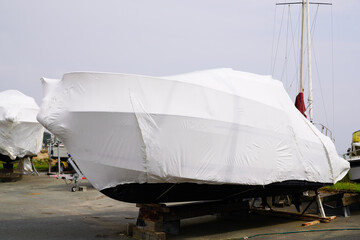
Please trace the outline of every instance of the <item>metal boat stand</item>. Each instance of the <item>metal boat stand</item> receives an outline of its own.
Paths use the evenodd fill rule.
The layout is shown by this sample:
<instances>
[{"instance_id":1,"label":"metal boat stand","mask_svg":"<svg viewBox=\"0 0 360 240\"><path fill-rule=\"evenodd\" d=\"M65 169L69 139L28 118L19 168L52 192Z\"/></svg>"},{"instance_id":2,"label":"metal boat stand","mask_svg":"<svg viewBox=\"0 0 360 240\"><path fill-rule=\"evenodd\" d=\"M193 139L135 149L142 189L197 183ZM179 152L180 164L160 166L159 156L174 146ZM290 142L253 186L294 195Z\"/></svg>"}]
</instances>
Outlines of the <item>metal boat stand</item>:
<instances>
[{"instance_id":1,"label":"metal boat stand","mask_svg":"<svg viewBox=\"0 0 360 240\"><path fill-rule=\"evenodd\" d=\"M33 164L33 160L31 157L30 160L32 168L32 174L35 175L39 176L40 175L36 169L34 163Z\"/></svg>"},{"instance_id":2,"label":"metal boat stand","mask_svg":"<svg viewBox=\"0 0 360 240\"><path fill-rule=\"evenodd\" d=\"M293 213L287 212L271 209L265 210L257 208L252 207L250 211L262 214L271 215L275 215L303 220L318 220L322 222L328 222L334 219L334 217L327 217L324 208L325 206L329 214L341 215L345 217L350 217L350 207L359 208L360 206L360 194L356 193L334 192L314 192L316 193L304 198L308 203L302 211L298 213ZM317 206L316 209L312 207L312 211L313 210L317 210L318 215L315 215L306 213L308 210L315 202Z\"/></svg>"},{"instance_id":3,"label":"metal boat stand","mask_svg":"<svg viewBox=\"0 0 360 240\"><path fill-rule=\"evenodd\" d=\"M78 189L82 191L86 189L86 188L79 186L79 181L83 179L86 179L82 172L81 171L73 160L70 154L68 160L71 165L75 171L77 173L73 174L73 179L74 185L71 189L72 192L74 192Z\"/></svg>"},{"instance_id":4,"label":"metal boat stand","mask_svg":"<svg viewBox=\"0 0 360 240\"><path fill-rule=\"evenodd\" d=\"M76 192L77 190L81 191L85 191L88 189L84 186L79 186L80 181L86 179L86 178L76 164L70 155L69 156L68 161L75 171L75 173L71 174L61 174L59 173L55 174L51 174L50 177L53 177L59 179L69 180L71 182L66 184L72 184L73 182L73 187L72 185L71 190L72 192Z\"/></svg>"},{"instance_id":5,"label":"metal boat stand","mask_svg":"<svg viewBox=\"0 0 360 240\"><path fill-rule=\"evenodd\" d=\"M78 191L76 190L82 191L86 191L86 187L84 186L79 186L79 184L82 179L86 179L86 178L76 164L70 155L69 156L68 161L75 171L75 173L73 174L63 174L57 175L56 174L57 178L61 178L66 180L70 180L71 181L69 184L73 183L73 186L71 187L71 191L74 192Z\"/></svg>"},{"instance_id":6,"label":"metal boat stand","mask_svg":"<svg viewBox=\"0 0 360 240\"><path fill-rule=\"evenodd\" d=\"M79 186L80 180L85 179L87 179L86 178L78 167L77 165L72 158L70 154L67 153L68 157L67 160L75 171L75 173L73 174L63 174L61 169L60 148L60 143L57 139L56 141L53 135L51 135L51 139L48 139L49 164L48 175L52 175L58 178L61 178L66 180L70 180L70 181L75 184L71 187L71 191L74 192L78 190L81 191L85 191L87 187L81 186ZM55 175L51 173L51 168L52 150L54 150L54 147L57 151L57 161L58 171ZM55 148L54 145L56 142L57 146Z\"/></svg>"},{"instance_id":7,"label":"metal boat stand","mask_svg":"<svg viewBox=\"0 0 360 240\"><path fill-rule=\"evenodd\" d=\"M326 218L326 215L323 207L322 200L318 191L316 191L315 202L316 200L317 205L320 215L322 218ZM305 214L306 211L309 207L314 201L314 200L310 202L307 207L303 210L302 214Z\"/></svg>"},{"instance_id":8,"label":"metal boat stand","mask_svg":"<svg viewBox=\"0 0 360 240\"><path fill-rule=\"evenodd\" d=\"M351 216L350 211L350 207L352 206L356 208L360 208L360 195L357 193L334 192L325 192L320 194L323 205L325 206L332 211L337 211L339 215L340 214L341 214L345 217L349 217Z\"/></svg>"},{"instance_id":9,"label":"metal boat stand","mask_svg":"<svg viewBox=\"0 0 360 240\"><path fill-rule=\"evenodd\" d=\"M180 220L184 219L197 217L207 215L216 215L225 217L234 216L243 216L248 214L249 210L249 203L247 199L246 201L240 200L228 200L224 201L214 201L196 202L181 204L170 205L160 204L138 204L135 206L139 207L139 213L136 224L128 224L127 229L127 235L131 236L136 239L148 239L161 240L166 239L166 234L178 234L180 231Z\"/></svg>"},{"instance_id":10,"label":"metal boat stand","mask_svg":"<svg viewBox=\"0 0 360 240\"><path fill-rule=\"evenodd\" d=\"M300 207L301 201L298 195L296 201L292 201L295 205L298 212L273 209L270 204L266 203L269 208L267 209L263 208L259 208L251 207L250 212L259 214L264 215L282 217L300 220L307 221L315 221L318 223L322 222L327 223L336 218L336 216L327 217L324 210L323 203L324 199L318 191L314 191L316 192L312 196L308 196L307 199L310 200L304 209L304 210L300 211ZM306 213L311 205L313 205L316 201L317 208L319 215ZM304 226L312 225L313 224L306 223L302 225ZM264 198L262 202L263 207L264 205Z\"/></svg>"},{"instance_id":11,"label":"metal boat stand","mask_svg":"<svg viewBox=\"0 0 360 240\"><path fill-rule=\"evenodd\" d=\"M342 215L345 217L350 217L350 206L356 204L360 205L360 195L356 193L334 192L322 192L316 194L316 201L318 208L319 213L321 217L326 218L326 216L323 205L324 206L332 212L337 211L337 214ZM314 201L314 200L309 203L309 205L304 209L303 213L305 213L308 208Z\"/></svg>"}]
</instances>

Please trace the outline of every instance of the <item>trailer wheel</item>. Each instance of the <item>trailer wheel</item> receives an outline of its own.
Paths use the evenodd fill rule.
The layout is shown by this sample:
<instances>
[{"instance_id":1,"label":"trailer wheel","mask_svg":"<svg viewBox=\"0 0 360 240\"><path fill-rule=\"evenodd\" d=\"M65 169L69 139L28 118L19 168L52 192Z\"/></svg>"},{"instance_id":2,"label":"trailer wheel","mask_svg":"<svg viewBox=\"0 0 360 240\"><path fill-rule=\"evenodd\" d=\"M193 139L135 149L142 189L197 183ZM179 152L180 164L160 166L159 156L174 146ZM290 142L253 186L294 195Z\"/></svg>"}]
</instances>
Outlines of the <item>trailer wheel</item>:
<instances>
[{"instance_id":1,"label":"trailer wheel","mask_svg":"<svg viewBox=\"0 0 360 240\"><path fill-rule=\"evenodd\" d=\"M71 188L71 192L76 192L76 190L77 190L75 186Z\"/></svg>"}]
</instances>

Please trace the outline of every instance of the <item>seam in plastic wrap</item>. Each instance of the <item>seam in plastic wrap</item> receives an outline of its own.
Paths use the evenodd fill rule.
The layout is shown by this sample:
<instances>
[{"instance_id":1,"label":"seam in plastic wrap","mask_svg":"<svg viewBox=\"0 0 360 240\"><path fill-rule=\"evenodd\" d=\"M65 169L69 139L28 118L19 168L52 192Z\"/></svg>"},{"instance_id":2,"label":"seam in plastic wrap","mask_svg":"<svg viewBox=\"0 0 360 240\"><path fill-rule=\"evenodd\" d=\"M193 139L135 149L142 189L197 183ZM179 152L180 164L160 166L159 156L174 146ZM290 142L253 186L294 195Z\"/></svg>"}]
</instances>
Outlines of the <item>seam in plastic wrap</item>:
<instances>
[{"instance_id":1,"label":"seam in plastic wrap","mask_svg":"<svg viewBox=\"0 0 360 240\"><path fill-rule=\"evenodd\" d=\"M336 183L334 175L333 168L330 157L328 150L325 144L321 138L318 134L317 131L314 131L314 127L311 122L305 120L307 119L303 118L304 122L308 125L311 130L319 140L321 143L324 149L326 156L330 169L331 177L332 177L332 181L334 184Z\"/></svg>"},{"instance_id":2,"label":"seam in plastic wrap","mask_svg":"<svg viewBox=\"0 0 360 240\"><path fill-rule=\"evenodd\" d=\"M151 162L149 161L153 158L152 153L157 152L156 150L160 148L156 144L155 140L151 135L153 129L158 129L158 127L152 116L146 112L144 107L140 100L137 98L133 92L130 92L130 98L133 109L136 119L141 136L143 144L143 150L142 148L143 155L144 167L146 171L147 180L149 183L149 178L153 171L150 165L155 163L155 161ZM159 167L158 171L164 170Z\"/></svg>"},{"instance_id":3,"label":"seam in plastic wrap","mask_svg":"<svg viewBox=\"0 0 360 240\"><path fill-rule=\"evenodd\" d=\"M301 161L300 161L305 170L308 175L310 171L308 165L306 164L305 163L303 155L301 151L299 150L301 149L294 130L293 127L292 128L289 124L288 128L289 132L290 130L291 136L296 146L295 151L296 149L297 154L298 154Z\"/></svg>"}]
</instances>

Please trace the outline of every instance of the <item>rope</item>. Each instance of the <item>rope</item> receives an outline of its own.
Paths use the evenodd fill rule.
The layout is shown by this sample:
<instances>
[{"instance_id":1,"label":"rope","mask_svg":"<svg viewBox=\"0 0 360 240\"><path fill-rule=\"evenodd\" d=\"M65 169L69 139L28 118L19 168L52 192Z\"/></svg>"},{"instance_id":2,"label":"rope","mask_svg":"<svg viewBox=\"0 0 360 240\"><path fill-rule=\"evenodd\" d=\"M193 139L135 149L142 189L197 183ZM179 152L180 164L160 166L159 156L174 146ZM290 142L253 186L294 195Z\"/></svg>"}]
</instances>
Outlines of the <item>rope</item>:
<instances>
[{"instance_id":1,"label":"rope","mask_svg":"<svg viewBox=\"0 0 360 240\"><path fill-rule=\"evenodd\" d=\"M313 46L315 45L314 42L315 29L317 20L318 12L319 8L319 4L318 3L314 19L312 25L311 29L312 33L311 36L312 40L311 40L313 44L312 45L313 54L315 65L317 67L315 67L317 75L317 79L320 87L320 92L322 101L323 109L324 109L326 125L329 126L328 121L327 113L325 105L324 95L323 92L322 83L317 62L316 53L315 49Z\"/></svg>"},{"instance_id":2,"label":"rope","mask_svg":"<svg viewBox=\"0 0 360 240\"><path fill-rule=\"evenodd\" d=\"M290 5L288 7L288 15L287 19L286 34L285 50L284 63L283 70L281 74L280 80L283 81L284 74L286 75L285 80L285 85L287 85L287 72L288 54L288 45L289 31L289 27L291 18Z\"/></svg>"},{"instance_id":3,"label":"rope","mask_svg":"<svg viewBox=\"0 0 360 240\"><path fill-rule=\"evenodd\" d=\"M154 202L158 202L156 201L158 200L172 189L177 183L175 183L165 191L154 200Z\"/></svg>"},{"instance_id":4,"label":"rope","mask_svg":"<svg viewBox=\"0 0 360 240\"><path fill-rule=\"evenodd\" d=\"M282 13L281 22L280 29L278 37L276 49L275 53L274 62L272 68L271 75L274 75L274 71L276 63L277 54L280 40L281 33L283 20L284 16L285 8L284 8Z\"/></svg>"},{"instance_id":5,"label":"rope","mask_svg":"<svg viewBox=\"0 0 360 240\"><path fill-rule=\"evenodd\" d=\"M293 85L295 81L299 82L298 54L296 53L298 52L295 43L295 38L297 37L299 42L300 37L299 33L296 37L294 33L295 32L299 32L296 30L300 25L301 12L299 11L298 17L294 19L298 19L297 20L294 27L293 24L293 17L291 11L291 5L288 5L287 27L286 32L286 41L285 58L281 74L280 80L284 82L284 86L287 90L289 92ZM290 48L292 48L295 67L294 68L295 72L293 76L291 76L291 78L288 77L288 65L290 53L291 52ZM279 35L278 39L278 43L279 45L281 32L283 22L284 22L283 17L282 18ZM274 73L275 69L275 61L273 65L272 73ZM285 83L284 80L284 74L286 75L285 78ZM284 15L285 8L284 7L283 14ZM288 79L290 79L290 83L289 85ZM289 34L289 30L290 32L290 37ZM278 44L277 47L278 49Z\"/></svg>"},{"instance_id":6,"label":"rope","mask_svg":"<svg viewBox=\"0 0 360 240\"><path fill-rule=\"evenodd\" d=\"M313 55L316 68L317 78L319 84L321 97L322 102L322 106L324 110L326 125L329 126L328 116L325 104L324 96L323 91L322 83L321 79L317 62L316 53L316 51L314 47L313 50ZM318 3L314 20L312 26L312 41L314 44L314 40L313 40L315 33L315 29L317 18L319 8L319 4ZM334 81L333 76L334 78L333 70L333 66L331 68L332 70L332 90L333 94L332 98L333 112L333 127L331 128L334 128ZM331 30L332 48L332 62L331 64L333 65L333 41L332 26L331 26ZM332 25L332 18L331 20L331 25Z\"/></svg>"},{"instance_id":7,"label":"rope","mask_svg":"<svg viewBox=\"0 0 360 240\"><path fill-rule=\"evenodd\" d=\"M272 45L271 53L270 66L270 72L273 76L273 71L272 67L273 65L273 61L276 61L276 59L274 59L274 52L275 36L275 27L277 12L277 8L275 4L275 12L274 17L273 28Z\"/></svg>"},{"instance_id":8,"label":"rope","mask_svg":"<svg viewBox=\"0 0 360 240\"><path fill-rule=\"evenodd\" d=\"M297 54L299 53L298 49L296 49L294 34L294 29L295 29L299 28L300 24L300 10L298 16L297 21L297 23L294 28L292 22L292 20L290 20L291 34L292 32L292 42L293 54L295 66L295 75L293 78L293 80L289 86L289 90L291 87L296 79L298 84L299 82L299 61L298 63L299 58ZM298 42L300 41L299 38L300 38L300 34L298 34ZM290 15L290 19L291 19L291 13ZM300 31L295 31L298 32Z\"/></svg>"},{"instance_id":9,"label":"rope","mask_svg":"<svg viewBox=\"0 0 360 240\"><path fill-rule=\"evenodd\" d=\"M317 59L315 53L315 49L313 49L314 54L314 58L315 62L314 60L315 63L317 76L320 88L321 97L322 101L323 109L324 109L326 125L329 126L328 121L327 112L326 110L324 97L323 92L321 80L318 66L317 61Z\"/></svg>"}]
</instances>

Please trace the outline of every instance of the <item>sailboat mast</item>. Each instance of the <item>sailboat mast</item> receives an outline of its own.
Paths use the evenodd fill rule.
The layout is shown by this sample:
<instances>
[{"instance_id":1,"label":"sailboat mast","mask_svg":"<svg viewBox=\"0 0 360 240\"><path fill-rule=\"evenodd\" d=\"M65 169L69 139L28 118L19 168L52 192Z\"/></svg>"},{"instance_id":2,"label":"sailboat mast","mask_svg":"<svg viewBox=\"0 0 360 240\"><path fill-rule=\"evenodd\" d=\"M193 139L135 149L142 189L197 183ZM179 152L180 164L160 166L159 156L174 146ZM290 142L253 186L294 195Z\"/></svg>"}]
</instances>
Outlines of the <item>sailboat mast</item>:
<instances>
[{"instance_id":1,"label":"sailboat mast","mask_svg":"<svg viewBox=\"0 0 360 240\"><path fill-rule=\"evenodd\" d=\"M302 0L302 19L301 42L301 48L300 69L300 90L299 92L303 93L304 91L303 70L304 68L304 43L305 27L304 29L305 23L305 0Z\"/></svg>"},{"instance_id":2,"label":"sailboat mast","mask_svg":"<svg viewBox=\"0 0 360 240\"><path fill-rule=\"evenodd\" d=\"M309 114L310 122L313 122L313 100L312 81L312 77L311 58L311 42L310 27L310 23L309 4L309 0L307 0L307 41L308 47L307 45L308 55L308 71L309 89L308 101L309 105Z\"/></svg>"},{"instance_id":3,"label":"sailboat mast","mask_svg":"<svg viewBox=\"0 0 360 240\"><path fill-rule=\"evenodd\" d=\"M313 100L312 79L311 56L311 51L310 16L310 12L309 8L310 4L325 5L333 5L329 3L309 2L309 0L303 0L300 2L294 2L276 3L276 5L283 5L302 4L302 19L301 30L300 63L300 86L299 93L296 98L295 105L306 118L305 110L306 110L303 98L304 88L304 66L305 50L304 46L305 30L305 18L306 16L307 28L307 44L308 66L308 85L309 91L308 96L309 120L313 123ZM307 15L305 16L305 10Z\"/></svg>"}]
</instances>

